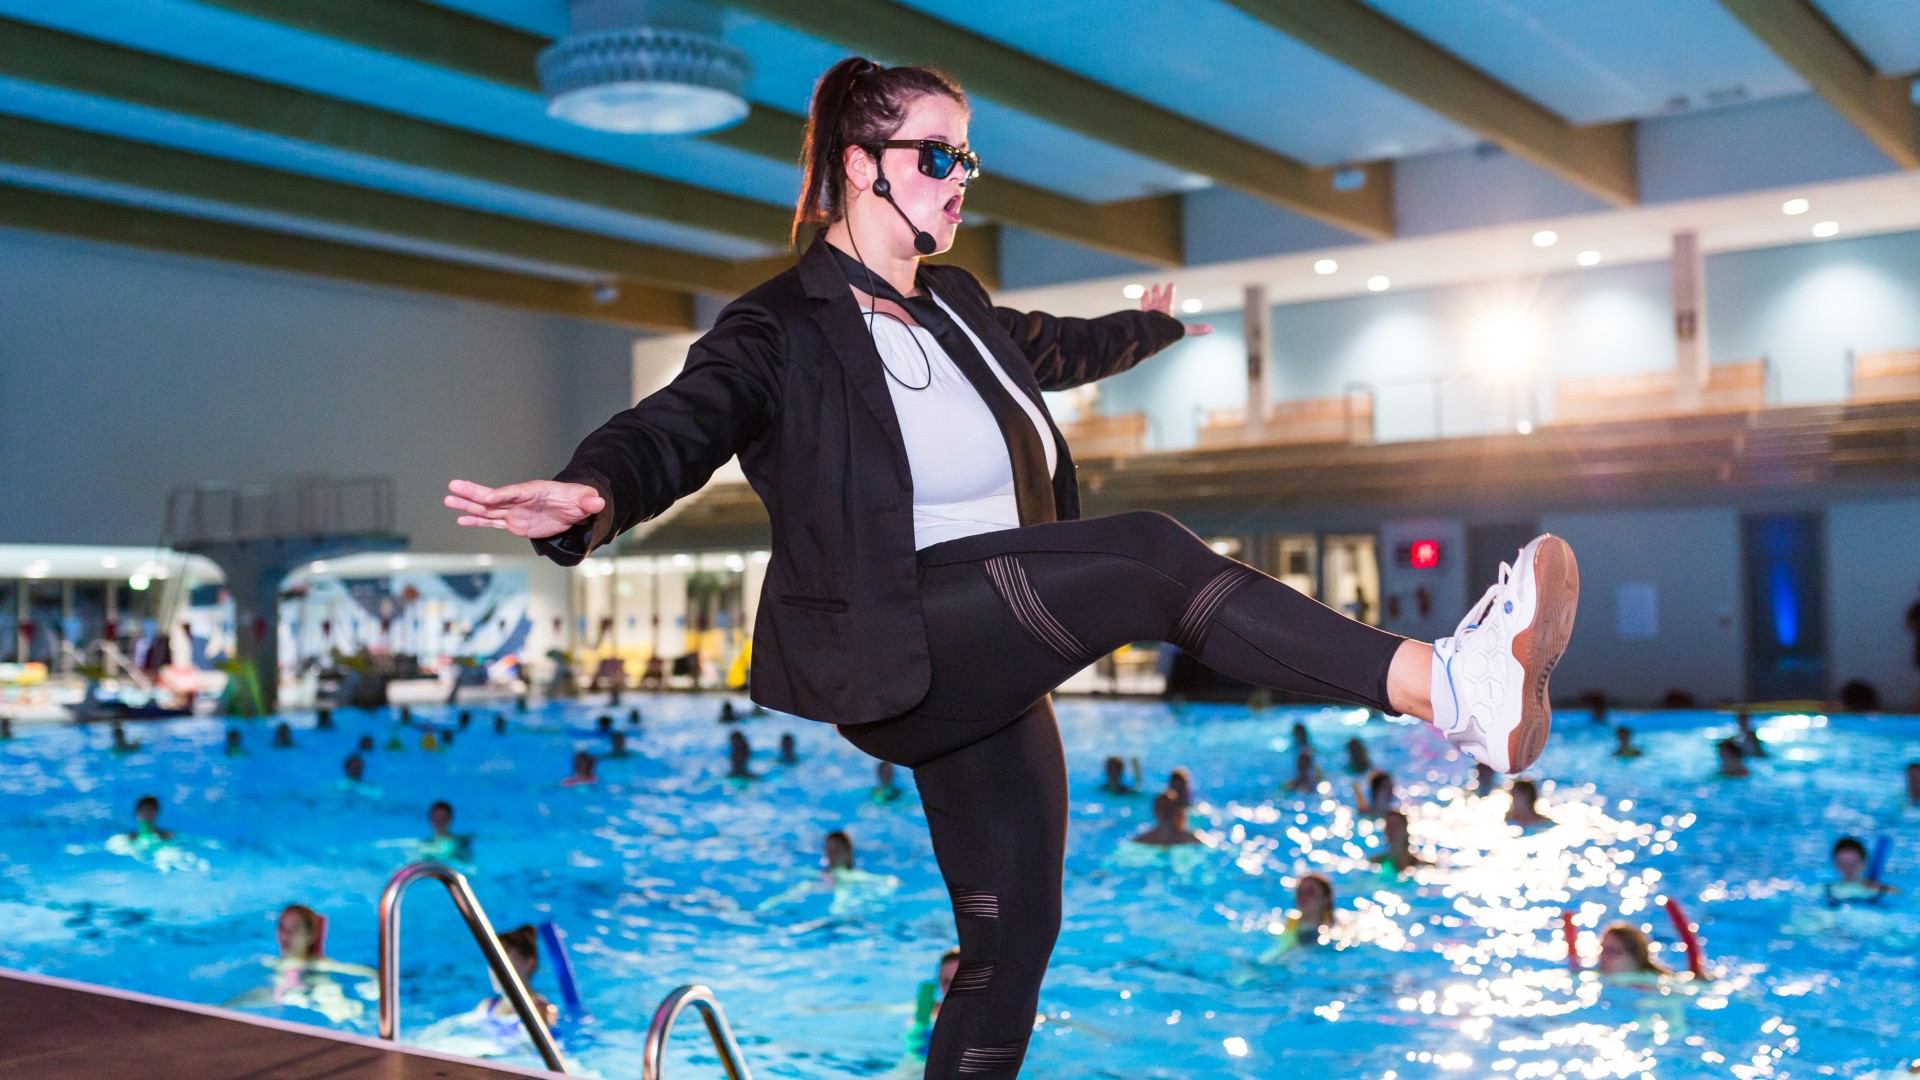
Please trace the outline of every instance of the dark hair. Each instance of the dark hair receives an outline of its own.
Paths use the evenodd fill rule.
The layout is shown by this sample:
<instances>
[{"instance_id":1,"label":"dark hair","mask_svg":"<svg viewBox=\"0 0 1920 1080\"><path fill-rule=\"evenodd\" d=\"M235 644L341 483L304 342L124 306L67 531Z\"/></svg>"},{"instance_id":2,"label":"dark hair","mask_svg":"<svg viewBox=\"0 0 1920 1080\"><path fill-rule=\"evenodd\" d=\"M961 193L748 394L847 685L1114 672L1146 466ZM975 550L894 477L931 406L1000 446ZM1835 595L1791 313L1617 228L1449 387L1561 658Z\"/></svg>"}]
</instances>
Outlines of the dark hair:
<instances>
[{"instance_id":1,"label":"dark hair","mask_svg":"<svg viewBox=\"0 0 1920 1080\"><path fill-rule=\"evenodd\" d=\"M1538 795L1538 787L1532 780L1526 779L1515 780L1510 789L1512 796L1516 801L1524 794L1530 801L1537 801Z\"/></svg>"},{"instance_id":2,"label":"dark hair","mask_svg":"<svg viewBox=\"0 0 1920 1080\"><path fill-rule=\"evenodd\" d=\"M536 929L530 925L523 925L500 934L499 938L504 950L510 954L531 960L533 969L537 971L539 960L538 938Z\"/></svg>"},{"instance_id":3,"label":"dark hair","mask_svg":"<svg viewBox=\"0 0 1920 1080\"><path fill-rule=\"evenodd\" d=\"M144 794L137 799L135 805L135 812L137 813L142 809L150 805L157 813L160 809L161 805L159 799L155 796L151 794Z\"/></svg>"},{"instance_id":4,"label":"dark hair","mask_svg":"<svg viewBox=\"0 0 1920 1080\"><path fill-rule=\"evenodd\" d=\"M1852 836L1844 836L1835 843L1832 849L1831 856L1837 856L1844 851L1851 851L1857 854L1864 860L1867 855L1866 849L1862 841Z\"/></svg>"},{"instance_id":5,"label":"dark hair","mask_svg":"<svg viewBox=\"0 0 1920 1080\"><path fill-rule=\"evenodd\" d=\"M832 66L817 82L810 103L801 160L803 176L789 241L798 248L802 226L812 223L831 224L846 213L844 149L849 146L867 146L887 139L899 128L912 101L927 94L945 94L967 108L969 102L955 78L936 67L885 67L863 57L849 57Z\"/></svg>"},{"instance_id":6,"label":"dark hair","mask_svg":"<svg viewBox=\"0 0 1920 1080\"><path fill-rule=\"evenodd\" d=\"M451 804L447 801L441 800L431 804L429 808L429 814L439 810L444 809L450 817L454 814L454 810Z\"/></svg>"}]
</instances>

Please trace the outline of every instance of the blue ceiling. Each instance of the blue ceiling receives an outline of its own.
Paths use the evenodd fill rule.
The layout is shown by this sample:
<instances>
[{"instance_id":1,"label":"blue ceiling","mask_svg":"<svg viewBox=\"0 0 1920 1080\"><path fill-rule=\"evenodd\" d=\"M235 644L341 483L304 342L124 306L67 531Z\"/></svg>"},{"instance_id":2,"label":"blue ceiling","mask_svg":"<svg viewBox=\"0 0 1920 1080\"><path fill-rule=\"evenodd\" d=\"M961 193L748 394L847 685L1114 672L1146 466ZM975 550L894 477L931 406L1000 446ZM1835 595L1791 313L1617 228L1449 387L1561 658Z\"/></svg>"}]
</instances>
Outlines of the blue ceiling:
<instances>
[{"instance_id":1,"label":"blue ceiling","mask_svg":"<svg viewBox=\"0 0 1920 1080\"><path fill-rule=\"evenodd\" d=\"M1475 144L1476 134L1294 41L1221 0L899 0L909 6L1263 147L1318 165L1410 156ZM796 168L695 138L604 135L550 119L539 96L185 0L0 0L1 15L782 206L791 203ZM1577 124L1643 118L1806 93L1803 81L1712 0L1364 0L1373 7ZM0 78L0 111L294 171L718 256L747 257L768 251L749 241L96 98ZM989 172L1093 202L1201 188L1210 180L976 97L971 137ZM847 49L738 12L728 15L727 34L756 64L747 94L758 103L803 113L815 79ZM1816 0L1822 10L1884 72L1920 70L1920 0ZM436 0L448 7L552 37L567 31L566 0Z\"/></svg>"}]
</instances>

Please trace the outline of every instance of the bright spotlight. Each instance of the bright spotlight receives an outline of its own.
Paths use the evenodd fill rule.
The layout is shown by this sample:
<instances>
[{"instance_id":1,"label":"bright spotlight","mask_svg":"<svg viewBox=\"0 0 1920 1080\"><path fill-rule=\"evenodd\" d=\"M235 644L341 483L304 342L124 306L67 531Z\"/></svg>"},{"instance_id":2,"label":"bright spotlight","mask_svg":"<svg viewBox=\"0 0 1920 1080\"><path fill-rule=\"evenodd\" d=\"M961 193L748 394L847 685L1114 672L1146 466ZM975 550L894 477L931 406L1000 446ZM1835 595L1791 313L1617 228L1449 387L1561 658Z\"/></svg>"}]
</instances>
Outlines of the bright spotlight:
<instances>
[{"instance_id":1,"label":"bright spotlight","mask_svg":"<svg viewBox=\"0 0 1920 1080\"><path fill-rule=\"evenodd\" d=\"M1517 433L1524 435L1532 434L1533 426L1530 421L1522 420L1516 426Z\"/></svg>"},{"instance_id":2,"label":"bright spotlight","mask_svg":"<svg viewBox=\"0 0 1920 1080\"><path fill-rule=\"evenodd\" d=\"M1531 321L1524 314L1517 312L1500 312L1484 316L1473 328L1470 343L1472 360L1479 366L1495 375L1518 375L1530 365L1534 357L1537 335Z\"/></svg>"},{"instance_id":3,"label":"bright spotlight","mask_svg":"<svg viewBox=\"0 0 1920 1080\"><path fill-rule=\"evenodd\" d=\"M1338 264L1336 260L1329 258L1318 259L1312 266L1316 274L1323 276L1330 275L1338 271Z\"/></svg>"},{"instance_id":4,"label":"bright spotlight","mask_svg":"<svg viewBox=\"0 0 1920 1080\"><path fill-rule=\"evenodd\" d=\"M1590 267L1599 264L1601 260L1601 254L1596 250L1586 250L1579 253L1576 258L1577 264L1584 267Z\"/></svg>"},{"instance_id":5,"label":"bright spotlight","mask_svg":"<svg viewBox=\"0 0 1920 1080\"><path fill-rule=\"evenodd\" d=\"M1815 237L1824 238L1831 237L1837 234L1840 230L1836 221L1824 221L1813 226L1812 233Z\"/></svg>"},{"instance_id":6,"label":"bright spotlight","mask_svg":"<svg viewBox=\"0 0 1920 1080\"><path fill-rule=\"evenodd\" d=\"M1203 309L1203 305L1202 301L1196 298L1190 298L1182 302L1181 307L1183 312L1190 314L1198 313Z\"/></svg>"},{"instance_id":7,"label":"bright spotlight","mask_svg":"<svg viewBox=\"0 0 1920 1080\"><path fill-rule=\"evenodd\" d=\"M1122 291L1125 298L1131 300L1140 299L1144 294L1146 290L1144 285L1137 283L1125 285Z\"/></svg>"},{"instance_id":8,"label":"bright spotlight","mask_svg":"<svg viewBox=\"0 0 1920 1080\"><path fill-rule=\"evenodd\" d=\"M1383 275L1376 275L1369 278L1367 282L1367 287L1370 291L1377 292L1385 291L1390 287L1391 283L1389 278Z\"/></svg>"},{"instance_id":9,"label":"bright spotlight","mask_svg":"<svg viewBox=\"0 0 1920 1080\"><path fill-rule=\"evenodd\" d=\"M1784 201L1781 208L1784 215L1794 216L1806 213L1810 210L1810 200L1803 198L1795 198Z\"/></svg>"},{"instance_id":10,"label":"bright spotlight","mask_svg":"<svg viewBox=\"0 0 1920 1080\"><path fill-rule=\"evenodd\" d=\"M1534 246L1542 248L1550 247L1556 244L1558 240L1558 234L1552 230L1540 230L1533 234L1532 241Z\"/></svg>"}]
</instances>

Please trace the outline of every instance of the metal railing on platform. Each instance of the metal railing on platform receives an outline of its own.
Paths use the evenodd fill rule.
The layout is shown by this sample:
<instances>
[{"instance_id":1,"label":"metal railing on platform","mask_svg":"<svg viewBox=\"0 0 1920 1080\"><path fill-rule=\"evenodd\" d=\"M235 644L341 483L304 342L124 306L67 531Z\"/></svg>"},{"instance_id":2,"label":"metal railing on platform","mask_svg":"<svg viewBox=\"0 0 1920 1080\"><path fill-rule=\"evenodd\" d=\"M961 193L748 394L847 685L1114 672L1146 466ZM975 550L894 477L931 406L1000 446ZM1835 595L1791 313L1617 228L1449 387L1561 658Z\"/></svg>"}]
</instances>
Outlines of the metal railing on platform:
<instances>
[{"instance_id":1,"label":"metal railing on platform","mask_svg":"<svg viewBox=\"0 0 1920 1080\"><path fill-rule=\"evenodd\" d=\"M388 535L394 532L395 502L393 479L388 476L349 477L303 476L252 484L207 483L174 489L166 499L166 534L168 542L176 546L242 542L264 539L337 535Z\"/></svg>"},{"instance_id":2,"label":"metal railing on platform","mask_svg":"<svg viewBox=\"0 0 1920 1080\"><path fill-rule=\"evenodd\" d=\"M379 905L378 942L379 1019L379 1038L395 1042L399 1035L400 1010L398 988L401 901L409 885L422 878L431 878L444 884L485 957L506 998L511 1003L547 1067L555 1073L567 1074L560 1053L523 980L512 964L464 875L441 863L429 861L408 865L394 874L383 891ZM744 1074L736 1074L736 1080L745 1080Z\"/></svg>"}]
</instances>

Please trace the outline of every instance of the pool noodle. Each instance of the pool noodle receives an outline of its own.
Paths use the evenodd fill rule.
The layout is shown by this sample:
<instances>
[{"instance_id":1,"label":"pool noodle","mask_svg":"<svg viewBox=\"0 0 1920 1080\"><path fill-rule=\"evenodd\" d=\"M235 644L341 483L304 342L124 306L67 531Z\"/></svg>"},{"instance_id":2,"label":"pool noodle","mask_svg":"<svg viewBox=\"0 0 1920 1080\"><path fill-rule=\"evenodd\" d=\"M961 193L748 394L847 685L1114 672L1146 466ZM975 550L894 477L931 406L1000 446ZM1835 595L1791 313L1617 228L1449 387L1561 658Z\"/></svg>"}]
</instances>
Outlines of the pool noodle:
<instances>
[{"instance_id":1,"label":"pool noodle","mask_svg":"<svg viewBox=\"0 0 1920 1080\"><path fill-rule=\"evenodd\" d=\"M1877 883L1882 881L1892 844L1892 837L1883 835L1876 840L1865 876L1865 880L1872 883Z\"/></svg>"},{"instance_id":2,"label":"pool noodle","mask_svg":"<svg viewBox=\"0 0 1920 1080\"><path fill-rule=\"evenodd\" d=\"M1667 897L1662 903L1682 941L1686 951L1689 971L1697 978L1707 978L1703 952L1698 939L1684 911L1676 898Z\"/></svg>"},{"instance_id":3,"label":"pool noodle","mask_svg":"<svg viewBox=\"0 0 1920 1080\"><path fill-rule=\"evenodd\" d=\"M572 1020L583 1019L587 1014L582 1002L561 931L553 921L545 921L538 926L538 934L546 946L554 967L567 1017Z\"/></svg>"},{"instance_id":4,"label":"pool noodle","mask_svg":"<svg viewBox=\"0 0 1920 1080\"><path fill-rule=\"evenodd\" d=\"M1577 948L1577 933L1574 923L1574 913L1564 909L1561 914L1561 923L1562 933L1567 949L1567 955L1569 966L1577 971L1581 966Z\"/></svg>"}]
</instances>

